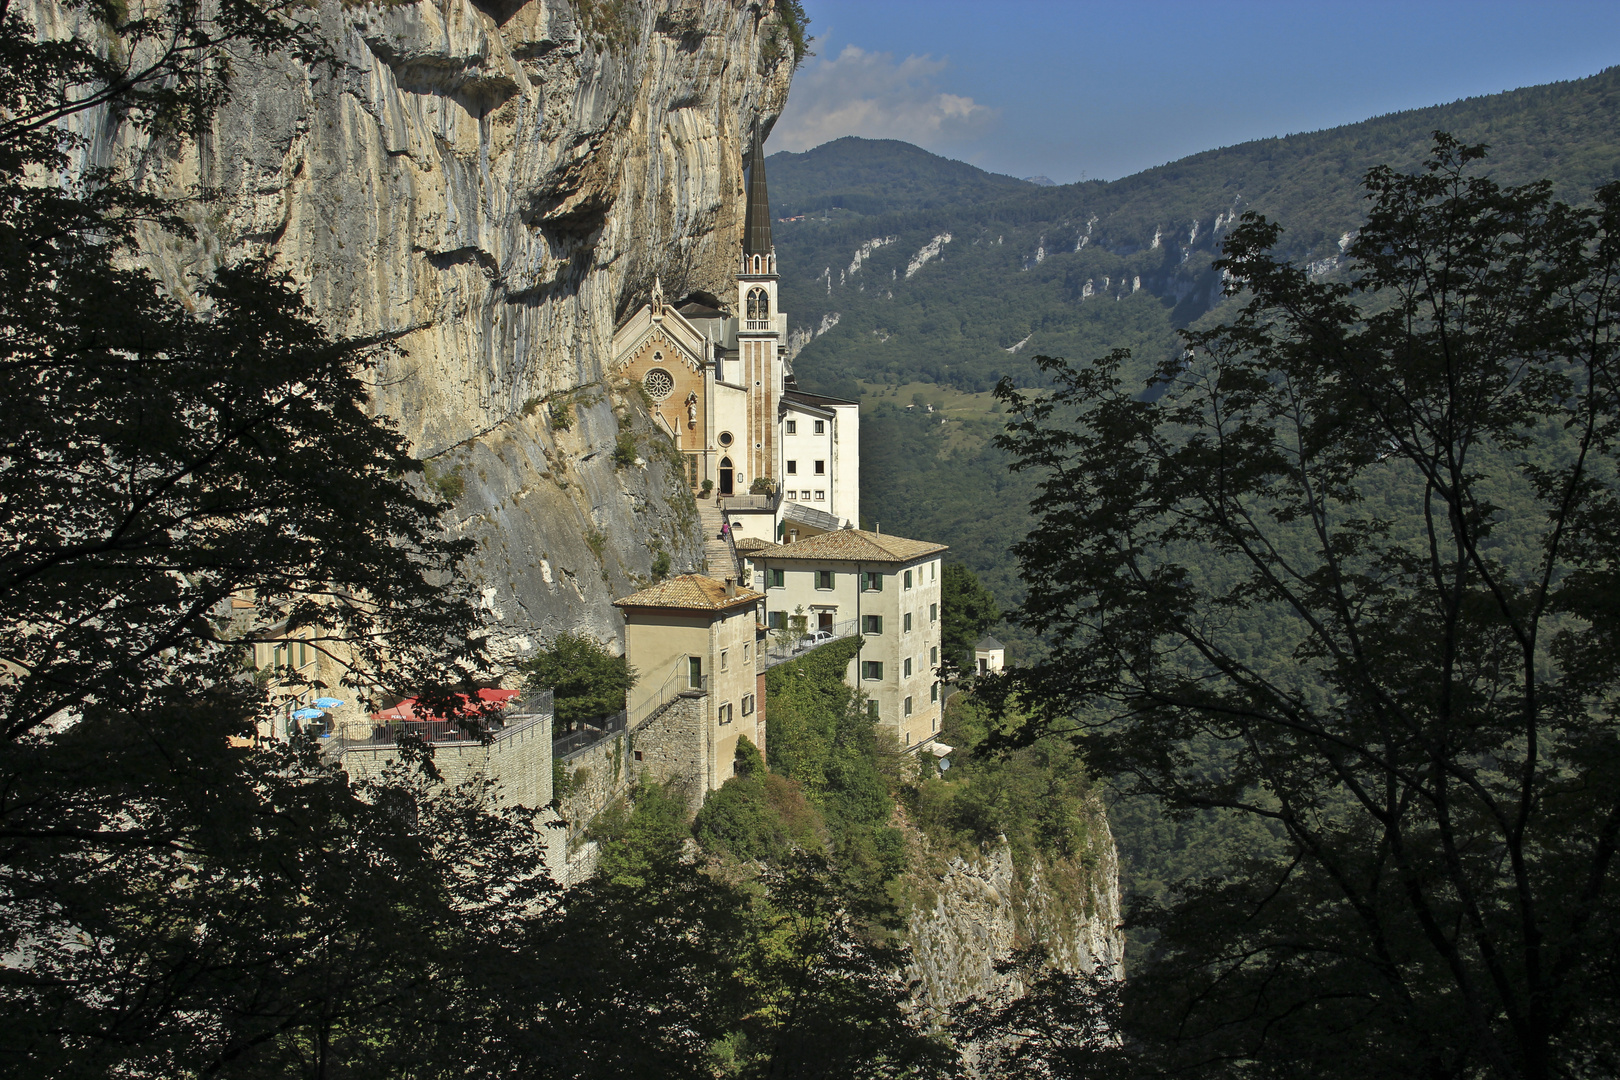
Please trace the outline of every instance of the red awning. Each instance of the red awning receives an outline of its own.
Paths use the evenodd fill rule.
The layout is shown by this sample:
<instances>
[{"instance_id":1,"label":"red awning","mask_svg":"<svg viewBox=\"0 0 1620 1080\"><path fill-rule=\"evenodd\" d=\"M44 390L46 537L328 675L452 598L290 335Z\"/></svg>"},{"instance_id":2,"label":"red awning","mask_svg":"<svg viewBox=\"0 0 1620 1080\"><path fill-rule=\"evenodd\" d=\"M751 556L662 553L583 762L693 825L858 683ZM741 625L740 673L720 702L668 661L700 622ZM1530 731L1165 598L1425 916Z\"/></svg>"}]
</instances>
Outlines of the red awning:
<instances>
[{"instance_id":1,"label":"red awning","mask_svg":"<svg viewBox=\"0 0 1620 1080\"><path fill-rule=\"evenodd\" d=\"M520 695L518 691L503 689L480 689L472 698L465 694L459 694L455 696L464 711L470 714L480 714L504 708ZM379 722L421 721L435 718L417 710L418 697L410 697L389 708L370 715L371 720Z\"/></svg>"}]
</instances>

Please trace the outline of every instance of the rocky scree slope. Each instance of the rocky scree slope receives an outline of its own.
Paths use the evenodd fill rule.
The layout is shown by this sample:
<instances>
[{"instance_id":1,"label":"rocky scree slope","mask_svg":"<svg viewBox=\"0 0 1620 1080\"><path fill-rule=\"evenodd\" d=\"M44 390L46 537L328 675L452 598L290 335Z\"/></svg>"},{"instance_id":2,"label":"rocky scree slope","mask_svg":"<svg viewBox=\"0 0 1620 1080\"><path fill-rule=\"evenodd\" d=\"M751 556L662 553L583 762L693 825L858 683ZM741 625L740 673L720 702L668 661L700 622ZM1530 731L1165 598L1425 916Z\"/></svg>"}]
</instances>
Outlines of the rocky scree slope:
<instances>
[{"instance_id":1,"label":"rocky scree slope","mask_svg":"<svg viewBox=\"0 0 1620 1080\"><path fill-rule=\"evenodd\" d=\"M331 55L308 66L289 57L237 63L233 96L196 144L152 141L101 113L75 119L89 143L80 164L128 167L154 190L182 199L207 188L217 197L192 204L199 242L146 236L149 262L179 296L220 264L264 253L289 272L333 331L348 335L399 334L403 352L376 372L374 407L397 421L428 464L433 485L456 500L456 528L480 542L475 564L499 654L512 659L562 628L616 636L612 600L648 574L656 549L668 550L678 571L702 560L696 515L673 455L652 431L640 393L612 385L606 368L615 320L647 297L656 276L674 298L693 290L728 295L743 204L743 145L756 119L769 128L785 103L793 60L773 1L630 0L609 6L555 0L346 4L322 0L307 13ZM30 12L43 35L92 33L72 9L36 0ZM634 464L613 458L624 434L636 441Z\"/></svg>"}]
</instances>

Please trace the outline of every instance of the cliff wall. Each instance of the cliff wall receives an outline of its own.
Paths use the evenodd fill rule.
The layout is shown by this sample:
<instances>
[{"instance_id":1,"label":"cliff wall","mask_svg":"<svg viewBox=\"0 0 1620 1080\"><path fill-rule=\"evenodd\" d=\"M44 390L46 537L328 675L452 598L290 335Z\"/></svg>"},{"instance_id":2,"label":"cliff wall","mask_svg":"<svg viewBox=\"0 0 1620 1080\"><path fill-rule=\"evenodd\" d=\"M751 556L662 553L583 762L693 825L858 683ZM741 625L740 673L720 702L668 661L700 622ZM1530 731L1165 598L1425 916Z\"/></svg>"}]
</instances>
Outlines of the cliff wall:
<instances>
[{"instance_id":1,"label":"cliff wall","mask_svg":"<svg viewBox=\"0 0 1620 1080\"><path fill-rule=\"evenodd\" d=\"M769 127L785 102L793 62L773 0L437 0L360 4L321 0L307 14L331 53L319 63L244 60L236 65L233 95L202 140L183 145L152 141L100 114L75 121L90 141L82 163L130 168L154 190L182 199L208 188L216 197L191 203L198 243L157 234L144 238L151 265L178 296L222 262L265 253L289 273L333 331L350 335L399 334L403 350L376 371L374 407L398 422L457 509L456 528L480 541L475 566L500 652L512 657L562 628L617 636L611 598L629 591L664 549L678 572L701 564L699 524L673 455L661 452L635 393L608 384L606 366L615 320L646 297L658 276L669 294L729 293L743 204L743 141L756 118ZM49 36L93 32L57 3L35 0L32 17ZM613 455L624 434L635 442L633 464Z\"/></svg>"},{"instance_id":2,"label":"cliff wall","mask_svg":"<svg viewBox=\"0 0 1620 1080\"><path fill-rule=\"evenodd\" d=\"M913 957L906 977L919 981L915 998L926 1013L942 1018L951 1005L972 996L994 996L1009 977L995 973L994 962L1029 944L1045 945L1052 963L1066 971L1108 971L1123 977L1123 948L1117 851L1100 803L1087 816L1085 849L1057 862L1034 855L1018 859L1005 839L983 845L977 853L945 851L921 831L909 830L914 853L906 884L913 899L906 930Z\"/></svg>"}]
</instances>

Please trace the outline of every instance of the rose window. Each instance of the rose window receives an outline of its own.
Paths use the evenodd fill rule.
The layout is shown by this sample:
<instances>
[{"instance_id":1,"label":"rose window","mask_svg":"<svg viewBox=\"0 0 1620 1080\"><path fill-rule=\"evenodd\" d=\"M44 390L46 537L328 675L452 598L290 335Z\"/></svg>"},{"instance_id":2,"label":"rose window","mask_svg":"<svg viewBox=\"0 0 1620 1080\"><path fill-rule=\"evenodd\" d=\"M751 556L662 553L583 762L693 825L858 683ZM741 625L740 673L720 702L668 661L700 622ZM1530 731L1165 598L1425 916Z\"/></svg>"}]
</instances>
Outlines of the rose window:
<instances>
[{"instance_id":1,"label":"rose window","mask_svg":"<svg viewBox=\"0 0 1620 1080\"><path fill-rule=\"evenodd\" d=\"M670 373L661 368L654 368L648 372L644 378L644 386L652 398L656 401L662 401L668 398L674 391L674 381Z\"/></svg>"}]
</instances>

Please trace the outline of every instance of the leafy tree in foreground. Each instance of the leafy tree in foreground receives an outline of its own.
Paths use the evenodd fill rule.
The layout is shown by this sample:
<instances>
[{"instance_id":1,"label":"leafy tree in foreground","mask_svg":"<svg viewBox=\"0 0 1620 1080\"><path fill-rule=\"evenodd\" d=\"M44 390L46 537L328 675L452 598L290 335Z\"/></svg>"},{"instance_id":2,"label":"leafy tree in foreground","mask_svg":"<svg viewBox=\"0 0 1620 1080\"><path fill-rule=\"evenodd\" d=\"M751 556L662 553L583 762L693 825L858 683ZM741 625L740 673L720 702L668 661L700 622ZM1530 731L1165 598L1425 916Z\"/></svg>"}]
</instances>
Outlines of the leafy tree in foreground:
<instances>
[{"instance_id":1,"label":"leafy tree in foreground","mask_svg":"<svg viewBox=\"0 0 1620 1080\"><path fill-rule=\"evenodd\" d=\"M564 632L522 666L526 685L534 689L552 688L554 695L554 713L559 725L571 728L577 722L613 714L625 708L625 694L636 683L637 673L628 666L627 657L613 655L602 643L582 633Z\"/></svg>"},{"instance_id":2,"label":"leafy tree in foreground","mask_svg":"<svg viewBox=\"0 0 1620 1080\"><path fill-rule=\"evenodd\" d=\"M458 793L403 775L389 786L351 786L309 746L245 747L267 709L264 690L244 667L244 643L296 630L344 664L354 693L455 687L480 663L476 610L453 578L466 544L442 538L438 506L411 485L419 466L393 426L370 415L366 373L386 342L332 339L284 279L259 262L225 268L181 300L134 264L136 223L181 230L177 211L110 169L69 170L84 142L62 122L83 111L140 126L154 143L168 146L203 127L228 87L229 59L312 42L277 3L68 4L85 36L43 41L16 11L0 4L0 464L0 951L0 1071L16 1075L333 1075L341 1069L418 1073L426 1060L475 1060L476 1045L439 1021L470 975L462 960L501 939L484 935L536 901L537 837L526 818L486 814L484 792ZM251 596L253 609L232 611L231 596Z\"/></svg>"},{"instance_id":3,"label":"leafy tree in foreground","mask_svg":"<svg viewBox=\"0 0 1620 1080\"><path fill-rule=\"evenodd\" d=\"M1030 595L1021 617L1057 641L1050 661L1013 677L1040 717L1023 734L1072 730L1094 768L1181 811L1224 807L1274 823L1288 839L1284 858L1255 858L1134 916L1160 933L1155 952L1125 986L1122 1024L1144 1068L1188 1075L1543 1078L1615 1075L1620 1017L1615 852L1620 833L1620 751L1614 714L1620 681L1620 479L1616 473L1615 303L1620 281L1620 185L1604 186L1584 209L1554 202L1545 183L1505 188L1474 173L1483 151L1438 134L1430 163L1415 176L1375 168L1366 178L1369 222L1348 247L1348 281L1319 280L1273 256L1281 229L1252 216L1228 239L1220 267L1249 298L1232 323L1189 336L1186 355L1161 367L1147 396L1119 384L1119 355L1083 368L1046 358L1051 394L997 390L1017 413L1004 444L1044 475L1034 532L1018 549Z\"/></svg>"}]
</instances>

